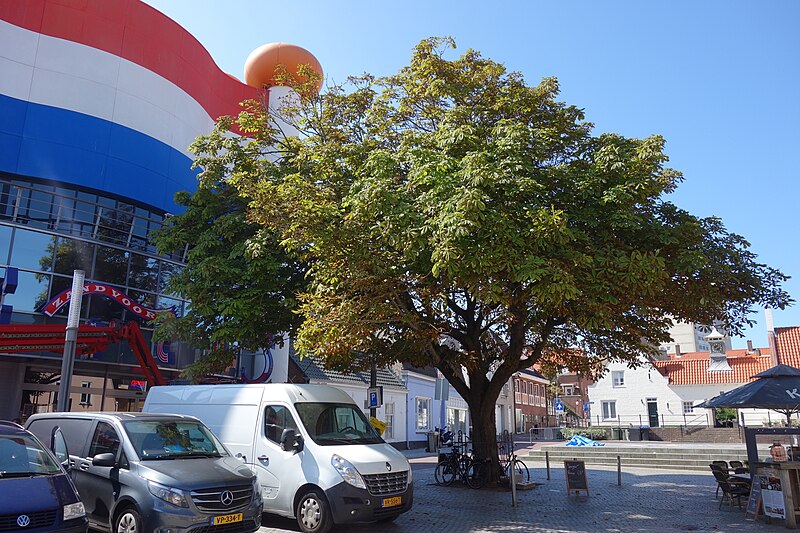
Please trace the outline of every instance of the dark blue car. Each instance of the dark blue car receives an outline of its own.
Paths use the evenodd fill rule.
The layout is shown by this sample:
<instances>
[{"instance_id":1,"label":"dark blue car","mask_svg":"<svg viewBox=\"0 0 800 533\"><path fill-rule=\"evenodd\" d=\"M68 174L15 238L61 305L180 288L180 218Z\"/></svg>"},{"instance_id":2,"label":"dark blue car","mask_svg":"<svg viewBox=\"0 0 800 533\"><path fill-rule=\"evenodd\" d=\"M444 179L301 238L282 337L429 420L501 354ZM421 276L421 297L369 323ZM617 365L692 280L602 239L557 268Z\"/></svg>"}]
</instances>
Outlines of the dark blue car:
<instances>
[{"instance_id":1,"label":"dark blue car","mask_svg":"<svg viewBox=\"0 0 800 533\"><path fill-rule=\"evenodd\" d=\"M0 532L44 533L54 531L72 533L86 533L88 526L85 510L69 475L55 457L34 435L13 422L0 421ZM58 432L53 432L51 444L58 455L68 456L63 438Z\"/></svg>"}]
</instances>

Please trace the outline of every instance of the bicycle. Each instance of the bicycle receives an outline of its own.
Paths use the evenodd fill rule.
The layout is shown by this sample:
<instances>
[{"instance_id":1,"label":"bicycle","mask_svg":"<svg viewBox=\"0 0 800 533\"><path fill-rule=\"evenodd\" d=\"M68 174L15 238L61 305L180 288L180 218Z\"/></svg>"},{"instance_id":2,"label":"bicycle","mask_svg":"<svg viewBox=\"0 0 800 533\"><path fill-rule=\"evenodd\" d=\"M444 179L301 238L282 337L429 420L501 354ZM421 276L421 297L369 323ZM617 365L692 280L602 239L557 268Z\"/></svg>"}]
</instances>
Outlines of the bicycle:
<instances>
[{"instance_id":1,"label":"bicycle","mask_svg":"<svg viewBox=\"0 0 800 533\"><path fill-rule=\"evenodd\" d=\"M522 460L514 458L516 459L505 461L501 461L500 468L501 466L501 479L506 479L510 480L513 478L515 482L530 482L530 473L528 468ZM514 475L512 476L512 470Z\"/></svg>"},{"instance_id":2,"label":"bicycle","mask_svg":"<svg viewBox=\"0 0 800 533\"><path fill-rule=\"evenodd\" d=\"M505 431L502 439L498 444L498 454L500 471L499 474L500 479L512 480L526 482L530 482L530 473L528 468L523 461L519 460L513 453L514 447L513 438Z\"/></svg>"},{"instance_id":3,"label":"bicycle","mask_svg":"<svg viewBox=\"0 0 800 533\"><path fill-rule=\"evenodd\" d=\"M464 482L471 488L482 488L488 482L489 476L489 470L488 461L475 458L466 453L462 453L460 447L454 446L450 454L438 463L434 473L437 484L448 486L455 482L456 478L460 478Z\"/></svg>"}]
</instances>

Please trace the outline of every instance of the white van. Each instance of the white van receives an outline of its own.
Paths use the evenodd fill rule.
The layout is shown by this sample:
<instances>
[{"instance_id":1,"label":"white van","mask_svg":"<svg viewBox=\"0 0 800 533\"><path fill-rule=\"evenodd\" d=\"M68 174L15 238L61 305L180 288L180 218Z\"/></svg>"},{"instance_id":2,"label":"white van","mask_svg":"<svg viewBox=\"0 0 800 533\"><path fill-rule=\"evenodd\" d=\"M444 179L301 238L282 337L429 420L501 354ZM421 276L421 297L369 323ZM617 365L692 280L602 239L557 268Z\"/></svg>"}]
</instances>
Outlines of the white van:
<instances>
[{"instance_id":1,"label":"white van","mask_svg":"<svg viewBox=\"0 0 800 533\"><path fill-rule=\"evenodd\" d=\"M404 455L381 439L361 410L345 392L329 386L286 384L243 384L239 385L196 385L155 387L149 390L143 410L147 412L193 415L206 424L234 455L238 456L256 473L261 486L265 512L296 518L302 531L313 533L325 532L335 524L376 521L390 521L411 508L413 500L412 470Z\"/></svg>"}]
</instances>

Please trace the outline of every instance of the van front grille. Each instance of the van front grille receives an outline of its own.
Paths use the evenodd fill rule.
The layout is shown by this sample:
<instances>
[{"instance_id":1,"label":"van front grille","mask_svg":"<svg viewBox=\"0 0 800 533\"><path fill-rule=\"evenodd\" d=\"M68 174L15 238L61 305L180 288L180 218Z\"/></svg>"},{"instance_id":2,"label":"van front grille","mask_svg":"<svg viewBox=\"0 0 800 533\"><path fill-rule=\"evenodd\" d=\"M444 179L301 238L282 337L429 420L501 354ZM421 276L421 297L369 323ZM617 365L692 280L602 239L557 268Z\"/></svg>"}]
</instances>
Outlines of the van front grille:
<instances>
[{"instance_id":1,"label":"van front grille","mask_svg":"<svg viewBox=\"0 0 800 533\"><path fill-rule=\"evenodd\" d=\"M39 511L27 513L17 513L0 515L0 531L18 531L53 526L56 520L57 511L54 509L51 510ZM28 516L28 522L24 519L17 520L22 516ZM20 522L26 524L21 527Z\"/></svg>"},{"instance_id":2,"label":"van front grille","mask_svg":"<svg viewBox=\"0 0 800 533\"><path fill-rule=\"evenodd\" d=\"M226 512L236 510L247 506L251 500L253 495L253 485L243 485L245 486L221 487L194 490L190 492L193 503L203 512L212 513Z\"/></svg>"},{"instance_id":3,"label":"van front grille","mask_svg":"<svg viewBox=\"0 0 800 533\"><path fill-rule=\"evenodd\" d=\"M363 475L369 493L373 495L383 495L400 493L405 491L407 487L408 471L401 471L397 472L389 472L385 474L379 474Z\"/></svg>"}]
</instances>

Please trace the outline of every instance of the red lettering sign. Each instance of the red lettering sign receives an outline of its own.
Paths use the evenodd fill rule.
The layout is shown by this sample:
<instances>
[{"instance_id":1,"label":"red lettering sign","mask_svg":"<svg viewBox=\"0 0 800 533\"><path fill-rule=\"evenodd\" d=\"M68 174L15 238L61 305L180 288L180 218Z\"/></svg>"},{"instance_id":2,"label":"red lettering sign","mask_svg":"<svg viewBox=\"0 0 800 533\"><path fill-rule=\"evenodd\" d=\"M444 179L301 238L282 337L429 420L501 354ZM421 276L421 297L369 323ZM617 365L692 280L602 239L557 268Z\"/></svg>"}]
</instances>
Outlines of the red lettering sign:
<instances>
[{"instance_id":1,"label":"red lettering sign","mask_svg":"<svg viewBox=\"0 0 800 533\"><path fill-rule=\"evenodd\" d=\"M83 290L83 294L97 294L115 301L133 313L142 318L147 320L151 320L155 319L158 312L170 312L175 313L174 309L170 308L156 309L150 309L136 303L128 296L110 286L98 283L89 282L84 285ZM52 317L65 305L71 300L71 288L57 295L42 307L42 312L48 316Z\"/></svg>"}]
</instances>

